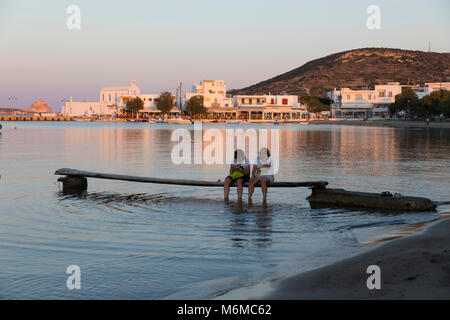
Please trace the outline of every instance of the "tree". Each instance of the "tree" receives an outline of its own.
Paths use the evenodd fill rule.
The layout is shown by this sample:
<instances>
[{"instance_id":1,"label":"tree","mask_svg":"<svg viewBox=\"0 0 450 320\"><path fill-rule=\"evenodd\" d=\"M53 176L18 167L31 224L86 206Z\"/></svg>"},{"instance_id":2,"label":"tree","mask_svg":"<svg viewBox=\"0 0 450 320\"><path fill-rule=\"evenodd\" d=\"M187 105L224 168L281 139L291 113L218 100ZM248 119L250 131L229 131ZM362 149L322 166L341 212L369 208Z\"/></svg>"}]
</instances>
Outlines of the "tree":
<instances>
[{"instance_id":1,"label":"tree","mask_svg":"<svg viewBox=\"0 0 450 320\"><path fill-rule=\"evenodd\" d=\"M403 111L410 117L415 116L418 108L420 109L420 105L421 103L416 94L411 88L405 88L402 93L398 94L395 98L395 102L389 106L391 114L394 114Z\"/></svg>"},{"instance_id":2,"label":"tree","mask_svg":"<svg viewBox=\"0 0 450 320\"><path fill-rule=\"evenodd\" d=\"M450 112L449 108L450 100L450 91L446 90L438 90L440 91L435 91L428 95L422 98L422 108L420 109L419 116L423 117L438 116L442 114L447 117L449 116Z\"/></svg>"},{"instance_id":3,"label":"tree","mask_svg":"<svg viewBox=\"0 0 450 320\"><path fill-rule=\"evenodd\" d=\"M442 114L446 117L450 117L450 91L446 90L442 90L444 91L441 97L441 99L439 105L439 110L440 114Z\"/></svg>"},{"instance_id":4,"label":"tree","mask_svg":"<svg viewBox=\"0 0 450 320\"><path fill-rule=\"evenodd\" d=\"M207 113L207 108L204 107L204 97L200 95L198 95L191 97L186 103L186 105L185 112L195 118L196 117L204 114Z\"/></svg>"},{"instance_id":5,"label":"tree","mask_svg":"<svg viewBox=\"0 0 450 320\"><path fill-rule=\"evenodd\" d=\"M132 114L133 115L134 113L138 113L139 110L143 109L144 105L144 104L143 100L139 97L137 97L130 99L126 104L126 110L127 112Z\"/></svg>"},{"instance_id":6,"label":"tree","mask_svg":"<svg viewBox=\"0 0 450 320\"><path fill-rule=\"evenodd\" d=\"M155 99L156 101L156 108L161 111L162 114L165 115L170 113L174 105L174 96L169 92L162 92L159 97Z\"/></svg>"},{"instance_id":7,"label":"tree","mask_svg":"<svg viewBox=\"0 0 450 320\"><path fill-rule=\"evenodd\" d=\"M323 104L318 98L310 96L303 96L305 97L301 97L301 103L306 105L309 112L315 114L317 118L319 113L323 111L330 111L330 106L328 105Z\"/></svg>"}]
</instances>

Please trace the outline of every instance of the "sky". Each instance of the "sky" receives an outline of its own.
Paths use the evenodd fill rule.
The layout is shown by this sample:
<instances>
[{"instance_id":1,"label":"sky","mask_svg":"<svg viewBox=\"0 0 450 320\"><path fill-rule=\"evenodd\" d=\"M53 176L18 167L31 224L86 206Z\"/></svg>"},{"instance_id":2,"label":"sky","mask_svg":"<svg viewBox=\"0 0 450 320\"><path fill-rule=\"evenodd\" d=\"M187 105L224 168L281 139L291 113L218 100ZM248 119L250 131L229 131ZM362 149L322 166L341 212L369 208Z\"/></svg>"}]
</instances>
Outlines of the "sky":
<instances>
[{"instance_id":1,"label":"sky","mask_svg":"<svg viewBox=\"0 0 450 320\"><path fill-rule=\"evenodd\" d=\"M75 101L98 101L100 89L105 86L120 86L130 84L132 79L136 79L142 93L157 93L167 90L174 93L179 82L183 83L184 92L202 78L224 80L229 89L242 88L294 69L309 61L337 52L364 47L385 47L427 51L430 40L432 52L450 52L450 1L446 0L369 0L317 0L311 1L295 0L259 1L249 0L194 0L126 1L108 0L38 0L0 0L0 107L11 107L9 97L16 97L15 107L26 108L39 98L47 101L54 111L59 111L63 100L72 96ZM367 9L371 4L380 7L380 29L369 29L366 24L369 17ZM66 22L74 15L66 10L71 4L80 8L80 29L69 29Z\"/></svg>"}]
</instances>

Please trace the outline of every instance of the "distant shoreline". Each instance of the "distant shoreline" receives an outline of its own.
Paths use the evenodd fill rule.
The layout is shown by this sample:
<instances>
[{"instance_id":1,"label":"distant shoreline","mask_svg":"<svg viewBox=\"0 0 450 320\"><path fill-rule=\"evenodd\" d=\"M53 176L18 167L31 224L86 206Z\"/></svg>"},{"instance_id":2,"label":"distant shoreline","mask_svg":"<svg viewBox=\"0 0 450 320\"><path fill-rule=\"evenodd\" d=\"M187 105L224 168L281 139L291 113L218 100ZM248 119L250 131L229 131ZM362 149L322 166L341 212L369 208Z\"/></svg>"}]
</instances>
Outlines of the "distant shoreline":
<instances>
[{"instance_id":1,"label":"distant shoreline","mask_svg":"<svg viewBox=\"0 0 450 320\"><path fill-rule=\"evenodd\" d=\"M380 126L384 127L405 128L450 128L450 122L430 122L428 126L425 121L405 120L396 120L392 119L378 120L370 120L365 121L361 120L327 120L310 121L309 124L321 124L342 125L365 126Z\"/></svg>"},{"instance_id":2,"label":"distant shoreline","mask_svg":"<svg viewBox=\"0 0 450 320\"><path fill-rule=\"evenodd\" d=\"M293 121L289 123L277 123L282 126L286 125L290 126L295 125L336 125L353 126L376 127L407 128L437 128L450 129L450 121L446 122L431 122L427 125L425 121L405 120L395 120L391 119L379 120L366 120L366 121L355 119L350 119L346 120L313 120L297 122ZM147 123L149 122L135 121L127 121L123 119L98 120L82 119L77 119L62 117L38 117L31 119L28 117L25 119L13 119L9 120L10 116L0 115L0 121L7 122L113 122L136 123ZM256 124L273 124L269 121L261 122L252 121L244 123L246 126ZM216 123L208 120L203 123L205 123L214 125ZM227 123L221 122L217 122L217 124L222 125Z\"/></svg>"}]
</instances>

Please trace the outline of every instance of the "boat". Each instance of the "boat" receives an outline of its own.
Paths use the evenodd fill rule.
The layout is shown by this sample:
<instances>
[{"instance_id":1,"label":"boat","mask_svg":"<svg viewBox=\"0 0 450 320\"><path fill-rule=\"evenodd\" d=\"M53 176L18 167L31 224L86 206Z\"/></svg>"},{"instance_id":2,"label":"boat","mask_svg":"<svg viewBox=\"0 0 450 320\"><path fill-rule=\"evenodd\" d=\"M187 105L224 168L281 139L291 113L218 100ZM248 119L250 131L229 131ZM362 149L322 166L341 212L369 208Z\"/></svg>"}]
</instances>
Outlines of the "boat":
<instances>
[{"instance_id":1,"label":"boat","mask_svg":"<svg viewBox=\"0 0 450 320\"><path fill-rule=\"evenodd\" d=\"M172 124L192 124L193 122L191 120L187 119L180 118L176 117L178 118L170 118L166 120L167 123Z\"/></svg>"}]
</instances>

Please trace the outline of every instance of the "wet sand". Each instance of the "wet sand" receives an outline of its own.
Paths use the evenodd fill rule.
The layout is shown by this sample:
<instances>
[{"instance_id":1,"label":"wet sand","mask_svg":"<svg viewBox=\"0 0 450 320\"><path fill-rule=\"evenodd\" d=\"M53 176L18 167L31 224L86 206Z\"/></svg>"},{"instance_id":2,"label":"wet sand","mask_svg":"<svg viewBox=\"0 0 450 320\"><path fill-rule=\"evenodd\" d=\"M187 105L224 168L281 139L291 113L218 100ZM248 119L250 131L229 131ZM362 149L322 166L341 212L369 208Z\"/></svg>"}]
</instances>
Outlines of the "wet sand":
<instances>
[{"instance_id":1,"label":"wet sand","mask_svg":"<svg viewBox=\"0 0 450 320\"><path fill-rule=\"evenodd\" d=\"M325 267L300 274L274 283L272 291L263 299L383 299L450 299L450 220L447 215L443 215L443 219L430 225L423 233L402 238L387 242L370 251ZM369 265L378 265L381 270L381 289L368 290L366 283L368 278L367 269Z\"/></svg>"}]
</instances>

